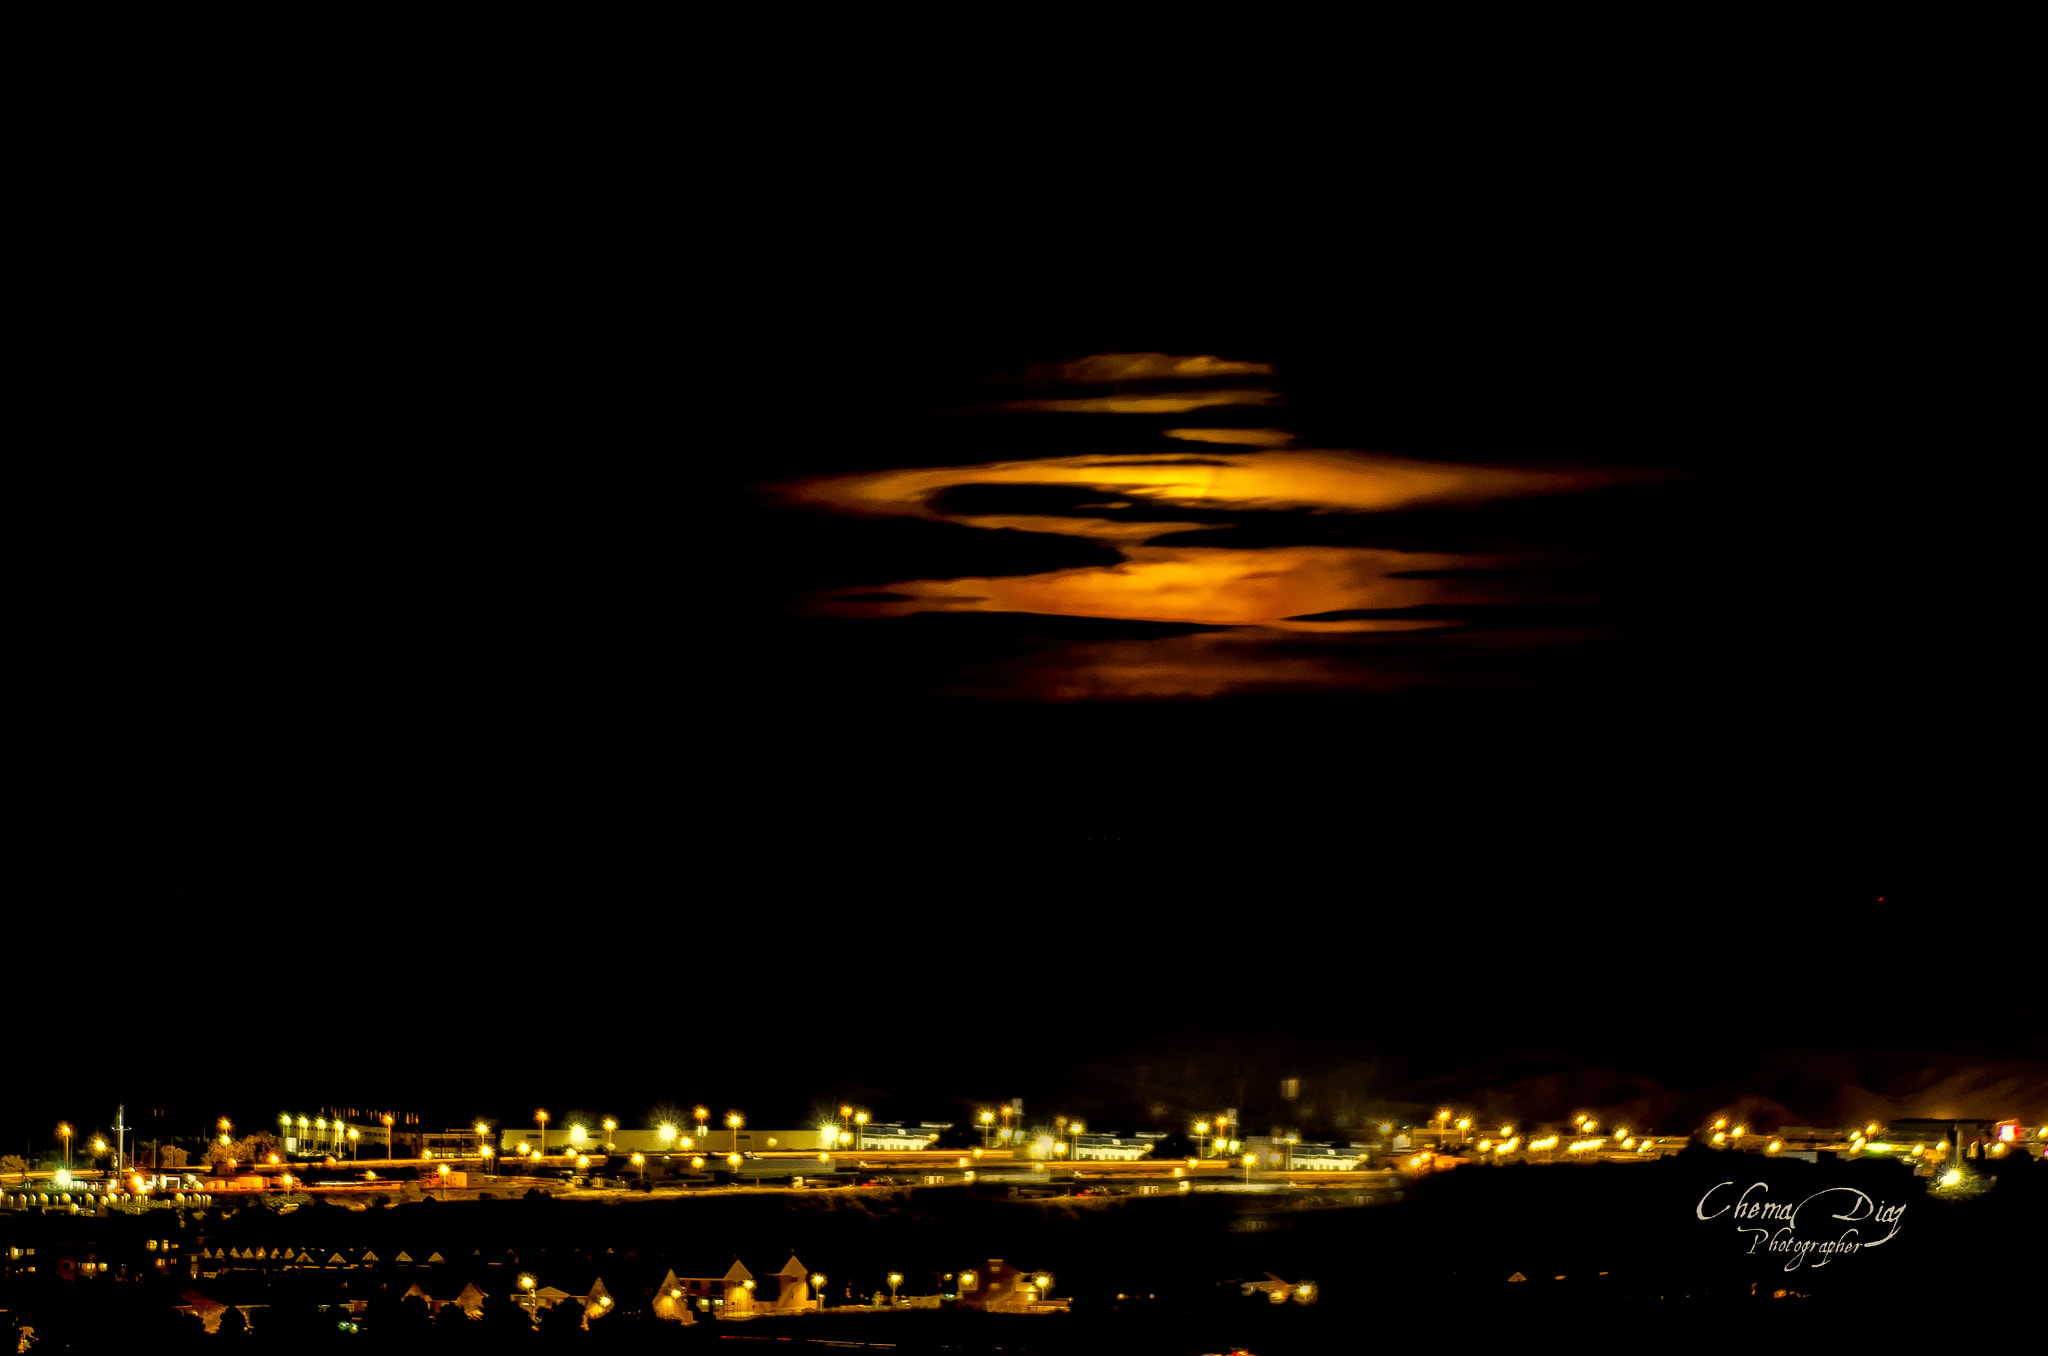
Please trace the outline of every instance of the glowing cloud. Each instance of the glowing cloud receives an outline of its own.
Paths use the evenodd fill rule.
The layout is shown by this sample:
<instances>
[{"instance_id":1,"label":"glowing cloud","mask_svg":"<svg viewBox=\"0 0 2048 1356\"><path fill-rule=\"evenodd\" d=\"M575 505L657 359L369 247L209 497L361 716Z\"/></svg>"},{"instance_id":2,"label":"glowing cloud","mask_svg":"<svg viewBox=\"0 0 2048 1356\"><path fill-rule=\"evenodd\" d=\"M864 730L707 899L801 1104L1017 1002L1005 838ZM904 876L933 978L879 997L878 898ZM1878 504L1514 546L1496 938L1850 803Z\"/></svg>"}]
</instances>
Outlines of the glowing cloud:
<instances>
[{"instance_id":1,"label":"glowing cloud","mask_svg":"<svg viewBox=\"0 0 2048 1356\"><path fill-rule=\"evenodd\" d=\"M1052 364L1036 365L1027 374L1034 381L1067 384L1108 384L1128 381L1271 375L1275 369L1268 363L1228 360L1209 355L1180 357L1154 352L1099 354Z\"/></svg>"},{"instance_id":2,"label":"glowing cloud","mask_svg":"<svg viewBox=\"0 0 2048 1356\"><path fill-rule=\"evenodd\" d=\"M1261 447L1281 447L1293 442L1295 435L1281 430L1265 428L1175 428L1163 430L1164 436L1181 440Z\"/></svg>"}]
</instances>

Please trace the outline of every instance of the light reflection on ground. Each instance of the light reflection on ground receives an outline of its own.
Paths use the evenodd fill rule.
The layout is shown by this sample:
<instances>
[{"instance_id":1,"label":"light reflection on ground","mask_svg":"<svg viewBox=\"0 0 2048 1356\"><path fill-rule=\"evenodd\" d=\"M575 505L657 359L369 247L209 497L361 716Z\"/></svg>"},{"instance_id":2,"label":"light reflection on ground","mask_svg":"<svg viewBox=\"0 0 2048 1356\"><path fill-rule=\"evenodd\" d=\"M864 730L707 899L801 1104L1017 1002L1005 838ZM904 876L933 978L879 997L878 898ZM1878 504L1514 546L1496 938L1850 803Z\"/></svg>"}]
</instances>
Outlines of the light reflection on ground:
<instances>
[{"instance_id":1,"label":"light reflection on ground","mask_svg":"<svg viewBox=\"0 0 2048 1356\"><path fill-rule=\"evenodd\" d=\"M1062 534L1113 548L1126 558L1118 564L1009 576L873 580L808 596L801 609L811 615L880 619L923 613L989 612L1231 627L1229 632L1043 644L1032 658L958 675L952 690L1055 699L1216 694L1252 690L1381 689L1443 679L1422 656L1359 647L1413 633L1453 633L1465 625L1454 617L1426 615L1430 608L1554 600L1498 578L1411 578L1412 573L1483 570L1510 576L1532 557L1301 544L1237 547L1149 543L1165 534L1230 524L1236 514L1350 515L1532 496L1567 495L1617 483L1663 479L1662 473L1638 468L1443 464L1341 449L1293 448L1294 435L1282 429L1176 427L1160 431L1183 448L1121 456L1060 456L812 477L768 487L792 506L858 516L924 518L979 528ZM985 419L1046 412L1169 414L1211 405L1272 405L1275 392L1235 385L1226 389L1024 400L980 407ZM1068 381L1115 381L1135 370L1154 380L1270 370L1259 364L1151 355L1097 355L1045 370ZM1047 491L1057 500L1051 512L964 512L946 505L962 486L981 496ZM1421 609L1425 615L1306 620L1319 613ZM1045 423L1048 450L1058 452L1060 423ZM1531 631L1514 644L1556 643Z\"/></svg>"}]
</instances>

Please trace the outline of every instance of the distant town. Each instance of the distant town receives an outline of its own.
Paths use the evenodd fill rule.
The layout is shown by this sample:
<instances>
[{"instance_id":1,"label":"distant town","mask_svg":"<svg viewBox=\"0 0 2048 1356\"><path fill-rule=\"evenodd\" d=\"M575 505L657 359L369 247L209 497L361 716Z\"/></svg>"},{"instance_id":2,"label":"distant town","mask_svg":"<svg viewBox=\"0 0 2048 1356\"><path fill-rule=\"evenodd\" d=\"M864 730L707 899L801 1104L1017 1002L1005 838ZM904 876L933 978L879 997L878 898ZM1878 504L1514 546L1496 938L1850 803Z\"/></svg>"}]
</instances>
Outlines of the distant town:
<instances>
[{"instance_id":1,"label":"distant town","mask_svg":"<svg viewBox=\"0 0 2048 1356\"><path fill-rule=\"evenodd\" d=\"M4 1310L22 1331L68 1322L50 1284L113 1289L208 1333L295 1323L345 1331L434 1323L682 1325L833 1312L846 1316L939 1307L1018 1315L1068 1313L1075 1294L1064 1258L1040 1255L882 1256L874 1247L848 1247L845 1227L743 1247L745 1211L765 1197L943 1200L1024 1201L1229 1196L1230 1232L1257 1233L1275 1210L1391 1205L1431 1178L1506 1167L1649 1164L1684 1153L1830 1164L1880 1161L1938 1191L1963 1192L2003 1162L2041 1159L2048 1128L2011 1119L1898 1120L1857 1126L1751 1125L1724 1115L1675 1135L1582 1113L1564 1122L1487 1121L1451 1106L1420 1123L1382 1122L1343 1142L1248 1130L1229 1109L1170 1128L1104 1130L1067 1116L1030 1116L1014 1101L954 1121L882 1121L849 1104L809 1125L753 1126L743 1111L700 1106L641 1125L578 1114L425 1129L414 1113L343 1108L285 1111L254 1127L220 1116L205 1136L131 1126L125 1109L86 1134L61 1121L40 1153L0 1157L0 1248L4 1248ZM1265 1272L1234 1281L1259 1302L1315 1304L1322 1288L1314 1278ZM589 1206L668 1202L667 1208L588 1214ZM425 1204L481 1206L445 1215ZM583 1214L536 1215L547 1204Z\"/></svg>"}]
</instances>

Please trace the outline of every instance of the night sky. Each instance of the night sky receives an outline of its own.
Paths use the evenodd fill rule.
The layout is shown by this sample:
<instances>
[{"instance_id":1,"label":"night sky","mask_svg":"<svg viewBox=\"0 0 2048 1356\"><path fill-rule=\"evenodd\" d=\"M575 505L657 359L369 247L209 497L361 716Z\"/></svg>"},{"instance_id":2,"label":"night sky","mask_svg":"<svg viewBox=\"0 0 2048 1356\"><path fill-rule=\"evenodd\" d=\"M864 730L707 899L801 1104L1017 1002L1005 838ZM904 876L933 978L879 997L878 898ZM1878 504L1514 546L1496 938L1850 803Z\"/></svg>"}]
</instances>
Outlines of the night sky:
<instances>
[{"instance_id":1,"label":"night sky","mask_svg":"<svg viewBox=\"0 0 2048 1356\"><path fill-rule=\"evenodd\" d=\"M56 508L65 546L44 559L31 806L16 824L39 858L9 950L51 975L50 1002L19 1013L8 1132L168 1100L195 1122L325 1105L418 1107L431 1122L704 1103L791 1125L844 1098L931 1120L1007 1097L1132 1127L1227 1106L1325 1129L1434 1102L1641 1106L1671 1131L1743 1094L1795 1117L2048 1113L2048 1052L2021 958L2039 936L2037 892L2018 868L2021 701L1990 511L2005 434L1984 407L2012 360L1982 324L1971 261L1898 263L1902 233L1831 212L1684 211L1669 184L1596 232L1572 212L1407 214L1339 230L1223 203L1161 236L1152 218L1006 212L1007 183L904 226L839 205L858 224L823 238L791 219L676 258L644 225L579 229L577 260L505 281L520 242L483 243L432 266L394 244L212 299L167 283L158 325L119 361L121 424ZM789 504L787 486L870 473L1060 459L1260 458L1276 448L1168 437L1186 427L1285 431L1293 447L1577 478L1569 491L1358 511L1223 504L1159 518L1188 545L1428 556L1387 606L1333 610L1420 629L1258 640L1216 622L817 601L917 581L998 580L1115 562L1079 536L960 526L960 516L1108 517L1143 543L1146 503L1106 510L1088 488L958 474L937 500L948 520L850 516ZM1233 378L1064 382L1053 366L1111 353L1262 365L1258 401L1167 415L989 406L1232 387ZM1130 671L1166 655L1164 688L1044 696L1109 655ZM1196 694L1170 689L1224 653L1238 678Z\"/></svg>"}]
</instances>

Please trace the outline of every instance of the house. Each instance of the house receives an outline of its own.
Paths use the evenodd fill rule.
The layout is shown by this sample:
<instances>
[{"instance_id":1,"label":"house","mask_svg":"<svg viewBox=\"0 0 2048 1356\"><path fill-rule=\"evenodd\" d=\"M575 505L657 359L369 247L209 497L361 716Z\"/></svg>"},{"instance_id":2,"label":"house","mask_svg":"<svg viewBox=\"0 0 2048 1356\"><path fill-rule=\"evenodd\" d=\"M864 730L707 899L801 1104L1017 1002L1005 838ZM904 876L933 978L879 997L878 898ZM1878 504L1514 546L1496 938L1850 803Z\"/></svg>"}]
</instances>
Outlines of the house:
<instances>
[{"instance_id":1,"label":"house","mask_svg":"<svg viewBox=\"0 0 2048 1356\"><path fill-rule=\"evenodd\" d=\"M815 1309L821 1307L822 1297L813 1295L810 1272L793 1253L783 1267L765 1279L754 1295L757 1309L770 1312L788 1313ZM775 1293L771 1296L766 1293L768 1279L776 1282Z\"/></svg>"},{"instance_id":2,"label":"house","mask_svg":"<svg viewBox=\"0 0 2048 1356\"><path fill-rule=\"evenodd\" d=\"M566 1300L576 1300L586 1312L586 1319L601 1317L615 1306L616 1302L601 1278L592 1269L585 1267L552 1279L549 1284L539 1286L532 1292L534 1305L539 1309L550 1309Z\"/></svg>"},{"instance_id":3,"label":"house","mask_svg":"<svg viewBox=\"0 0 2048 1356\"><path fill-rule=\"evenodd\" d=\"M487 1295L475 1279L444 1274L437 1274L416 1280L399 1296L400 1300L416 1295L426 1303L431 1314L437 1316L446 1305L454 1304L472 1319L478 1317Z\"/></svg>"},{"instance_id":4,"label":"house","mask_svg":"<svg viewBox=\"0 0 2048 1356\"><path fill-rule=\"evenodd\" d=\"M251 1291L246 1286L231 1287L214 1283L205 1292L189 1287L180 1290L173 1306L178 1312L199 1316L207 1334L217 1334L223 1317L229 1308L239 1309L253 1329L256 1312L267 1307L267 1297L259 1299L260 1291Z\"/></svg>"},{"instance_id":5,"label":"house","mask_svg":"<svg viewBox=\"0 0 2048 1356\"><path fill-rule=\"evenodd\" d=\"M967 1269L959 1273L958 1303L964 1306L993 1311L1021 1311L1039 1302L1044 1290L1038 1279L1043 1273L1024 1272L1001 1259L990 1259L983 1269Z\"/></svg>"},{"instance_id":6,"label":"house","mask_svg":"<svg viewBox=\"0 0 2048 1356\"><path fill-rule=\"evenodd\" d=\"M659 1288L663 1292L681 1291L676 1301L701 1311L719 1310L724 1313L752 1313L753 1293L758 1286L754 1275L734 1256L721 1270L718 1264L708 1259L690 1259L668 1272Z\"/></svg>"}]
</instances>

